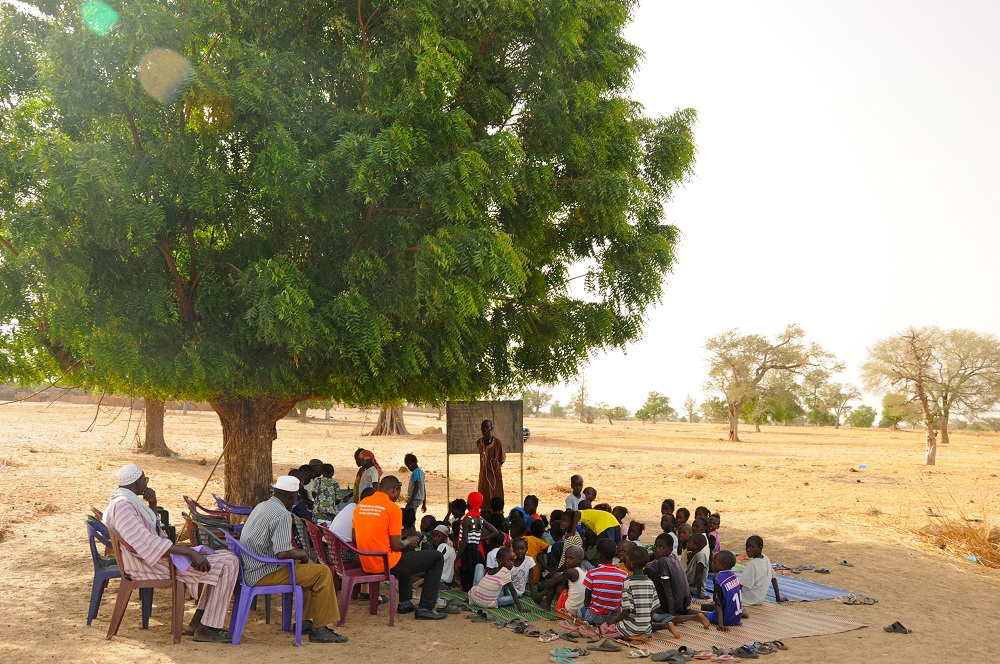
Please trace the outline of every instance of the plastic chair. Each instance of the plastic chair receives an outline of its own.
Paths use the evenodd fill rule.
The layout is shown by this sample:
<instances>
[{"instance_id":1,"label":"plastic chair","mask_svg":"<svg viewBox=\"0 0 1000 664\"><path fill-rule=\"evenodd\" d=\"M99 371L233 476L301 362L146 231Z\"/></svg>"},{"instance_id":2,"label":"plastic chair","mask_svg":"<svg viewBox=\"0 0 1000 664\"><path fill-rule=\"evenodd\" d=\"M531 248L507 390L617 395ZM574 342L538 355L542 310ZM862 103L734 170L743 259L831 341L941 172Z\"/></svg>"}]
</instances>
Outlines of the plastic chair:
<instances>
[{"instance_id":1,"label":"plastic chair","mask_svg":"<svg viewBox=\"0 0 1000 664\"><path fill-rule=\"evenodd\" d=\"M225 537L230 551L236 555L239 560L239 588L234 594L234 602L231 614L230 631L233 645L239 644L253 600L258 595L282 594L282 631L289 632L292 627L292 604L294 599L295 625L295 646L301 646L303 615L303 589L295 583L295 561L291 559L263 558L248 551L227 531ZM246 584L244 576L245 557L261 562L288 566L289 584L280 585L250 586Z\"/></svg>"},{"instance_id":2,"label":"plastic chair","mask_svg":"<svg viewBox=\"0 0 1000 664\"><path fill-rule=\"evenodd\" d=\"M86 623L89 627L96 617L103 598L103 594L110 580L120 578L121 574L114 556L110 536L106 527L103 523L89 514L87 518L88 538L94 566L94 577L90 604ZM147 629L152 610L153 592L151 588L143 588L139 591L142 615L142 629ZM97 546L98 542L105 547L105 553L99 553Z\"/></svg>"},{"instance_id":3,"label":"plastic chair","mask_svg":"<svg viewBox=\"0 0 1000 664\"><path fill-rule=\"evenodd\" d=\"M197 524L219 534L220 538L222 531L229 532L238 538L239 534L242 530L243 524L231 524L228 520L200 515L192 510L190 514L182 513L183 518L190 518Z\"/></svg>"},{"instance_id":4,"label":"plastic chair","mask_svg":"<svg viewBox=\"0 0 1000 664\"><path fill-rule=\"evenodd\" d=\"M242 516L249 516L254 508L251 507L234 505L227 502L214 493L212 495L216 502L219 510L235 515Z\"/></svg>"},{"instance_id":5,"label":"plastic chair","mask_svg":"<svg viewBox=\"0 0 1000 664\"><path fill-rule=\"evenodd\" d=\"M223 521L227 523L231 523L230 513L226 511L209 509L201 505L191 498L185 495L183 499L191 511L192 515Z\"/></svg>"},{"instance_id":6,"label":"plastic chair","mask_svg":"<svg viewBox=\"0 0 1000 664\"><path fill-rule=\"evenodd\" d=\"M180 642L183 625L185 583L176 578L176 569L168 554L165 558L168 564L169 579L132 580L127 569L120 567L121 581L107 636L108 641L116 635L121 623L133 589L140 588L140 598L143 589L149 589L149 603L151 611L152 588L172 588L171 630L174 645ZM107 527L116 560L120 562L124 559L121 554L121 548L129 545L120 539L112 528ZM148 627L148 617L144 603L143 607L144 619L143 617L144 629Z\"/></svg>"},{"instance_id":7,"label":"plastic chair","mask_svg":"<svg viewBox=\"0 0 1000 664\"><path fill-rule=\"evenodd\" d=\"M362 551L327 530L334 548L333 562L342 572L342 586L339 598L341 619L336 626L345 625L350 600L356 586L369 583L369 614L377 615L379 600L379 584L387 581L389 588L389 626L393 627L398 599L397 580L389 571L388 552ZM378 573L369 573L360 566L348 566L343 563L342 552L345 548L359 555L382 557L385 571Z\"/></svg>"}]
</instances>

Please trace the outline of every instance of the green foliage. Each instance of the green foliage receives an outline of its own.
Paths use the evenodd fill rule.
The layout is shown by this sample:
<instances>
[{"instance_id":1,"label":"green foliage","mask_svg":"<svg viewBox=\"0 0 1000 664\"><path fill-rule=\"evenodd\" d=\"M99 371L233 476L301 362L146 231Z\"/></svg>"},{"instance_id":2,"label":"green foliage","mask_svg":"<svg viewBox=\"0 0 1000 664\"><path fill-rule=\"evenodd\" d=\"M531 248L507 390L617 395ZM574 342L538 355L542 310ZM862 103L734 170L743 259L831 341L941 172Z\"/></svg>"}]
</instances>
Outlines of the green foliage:
<instances>
[{"instance_id":1,"label":"green foliage","mask_svg":"<svg viewBox=\"0 0 1000 664\"><path fill-rule=\"evenodd\" d=\"M623 406L616 406L602 409L603 411L602 415L613 424L615 420L621 421L629 419L631 413Z\"/></svg>"},{"instance_id":2,"label":"green foliage","mask_svg":"<svg viewBox=\"0 0 1000 664\"><path fill-rule=\"evenodd\" d=\"M567 409L563 406L557 400L552 403L549 409L549 417L561 419L566 417L567 413Z\"/></svg>"},{"instance_id":3,"label":"green foliage","mask_svg":"<svg viewBox=\"0 0 1000 664\"><path fill-rule=\"evenodd\" d=\"M655 422L659 418L663 419L675 412L675 409L669 405L669 398L654 391L648 393L646 402L643 405L636 413L636 419Z\"/></svg>"},{"instance_id":4,"label":"green foliage","mask_svg":"<svg viewBox=\"0 0 1000 664\"><path fill-rule=\"evenodd\" d=\"M849 421L852 427L859 428L870 428L873 424L877 416L877 411L873 408L867 405L861 405L852 411L849 416Z\"/></svg>"},{"instance_id":5,"label":"green foliage","mask_svg":"<svg viewBox=\"0 0 1000 664\"><path fill-rule=\"evenodd\" d=\"M903 422L909 422L916 418L920 417L920 407L909 399L906 395L893 393L884 396L882 400L882 422L886 423L890 426L894 428Z\"/></svg>"},{"instance_id":6,"label":"green foliage","mask_svg":"<svg viewBox=\"0 0 1000 664\"><path fill-rule=\"evenodd\" d=\"M702 413L707 420L726 420L728 417L728 409L726 401L718 397L712 397L704 402L701 406Z\"/></svg>"},{"instance_id":7,"label":"green foliage","mask_svg":"<svg viewBox=\"0 0 1000 664\"><path fill-rule=\"evenodd\" d=\"M268 396L362 404L442 401L570 378L593 351L624 346L640 335L648 307L660 299L662 278L672 267L678 231L663 221L663 205L692 169L694 110L649 119L628 95L640 53L621 36L635 3L568 0L443 3L438 0L306 4L291 12L284 4L138 1L117 7L119 22L104 38L84 28L77 5L43 1L52 22L37 21L0 6L0 238L0 375L36 379L68 370L72 381L125 392L203 398ZM135 74L143 54L155 47L170 48L188 60L191 72L166 104L146 95ZM586 294L571 293L570 280L583 272Z\"/></svg>"},{"instance_id":8,"label":"green foliage","mask_svg":"<svg viewBox=\"0 0 1000 664\"><path fill-rule=\"evenodd\" d=\"M523 402L524 410L524 414L528 416L539 416L542 410L552 399L551 389L547 386L535 385L530 387L522 393L521 398Z\"/></svg>"}]
</instances>

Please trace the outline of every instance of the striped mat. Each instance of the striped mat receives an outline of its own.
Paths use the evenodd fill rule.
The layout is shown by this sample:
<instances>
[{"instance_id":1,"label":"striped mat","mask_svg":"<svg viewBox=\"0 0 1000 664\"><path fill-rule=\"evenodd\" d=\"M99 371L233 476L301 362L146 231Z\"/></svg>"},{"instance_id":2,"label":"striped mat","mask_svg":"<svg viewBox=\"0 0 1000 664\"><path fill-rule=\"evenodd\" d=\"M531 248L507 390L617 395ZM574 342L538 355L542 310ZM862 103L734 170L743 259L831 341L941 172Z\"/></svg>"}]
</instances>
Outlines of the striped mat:
<instances>
[{"instance_id":1,"label":"striped mat","mask_svg":"<svg viewBox=\"0 0 1000 664\"><path fill-rule=\"evenodd\" d=\"M540 608L529 596L520 596L519 601L524 610L519 613L513 605L504 607L485 609L486 613L494 620L501 619L509 621L519 619L527 621L559 620L559 615ZM468 604L468 594L460 590L451 589L440 591L439 596L447 600L457 600L467 607L474 611L479 609Z\"/></svg>"},{"instance_id":2,"label":"striped mat","mask_svg":"<svg viewBox=\"0 0 1000 664\"><path fill-rule=\"evenodd\" d=\"M805 579L797 575L793 576L779 575L777 577L780 591L783 597L797 602L827 600L847 596L855 593L845 590L828 586ZM712 578L710 575L706 585L706 593L712 594L714 586ZM774 603L775 599L772 587L768 587L766 601ZM802 574L812 574L811 570Z\"/></svg>"},{"instance_id":3,"label":"striped mat","mask_svg":"<svg viewBox=\"0 0 1000 664\"><path fill-rule=\"evenodd\" d=\"M676 648L682 645L695 650L709 650L713 645L729 649L752 643L840 633L869 626L867 624L806 610L787 604L766 604L749 608L750 617L743 620L741 626L729 628L727 632L721 632L713 627L707 630L694 620L676 625L681 637L679 641L673 639L669 631L657 631L645 641L639 643L631 642L626 645L654 652Z\"/></svg>"}]
</instances>

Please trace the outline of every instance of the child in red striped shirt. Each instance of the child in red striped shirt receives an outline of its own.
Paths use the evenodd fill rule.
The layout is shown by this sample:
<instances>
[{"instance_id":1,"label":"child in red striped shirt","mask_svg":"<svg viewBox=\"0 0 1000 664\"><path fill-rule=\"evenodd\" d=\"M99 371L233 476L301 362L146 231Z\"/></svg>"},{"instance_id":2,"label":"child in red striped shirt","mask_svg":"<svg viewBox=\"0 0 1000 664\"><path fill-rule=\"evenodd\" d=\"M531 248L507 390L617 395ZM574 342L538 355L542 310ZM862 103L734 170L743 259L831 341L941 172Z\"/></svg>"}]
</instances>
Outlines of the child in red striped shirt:
<instances>
[{"instance_id":1,"label":"child in red striped shirt","mask_svg":"<svg viewBox=\"0 0 1000 664\"><path fill-rule=\"evenodd\" d=\"M617 547L613 540L604 538L596 543L599 566L587 572L584 582L585 594L584 604L577 617L594 625L599 625L617 618L621 610L623 588L627 574L616 566L613 562Z\"/></svg>"}]
</instances>

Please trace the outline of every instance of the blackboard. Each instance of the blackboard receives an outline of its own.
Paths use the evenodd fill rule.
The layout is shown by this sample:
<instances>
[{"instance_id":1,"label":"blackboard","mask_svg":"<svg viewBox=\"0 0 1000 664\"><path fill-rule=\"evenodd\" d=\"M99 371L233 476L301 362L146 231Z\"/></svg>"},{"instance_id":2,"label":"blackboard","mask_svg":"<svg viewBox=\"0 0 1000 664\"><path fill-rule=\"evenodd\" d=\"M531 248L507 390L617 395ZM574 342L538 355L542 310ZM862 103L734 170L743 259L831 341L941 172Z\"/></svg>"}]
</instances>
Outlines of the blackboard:
<instances>
[{"instance_id":1,"label":"blackboard","mask_svg":"<svg viewBox=\"0 0 1000 664\"><path fill-rule=\"evenodd\" d=\"M503 401L447 402L447 454L477 454L476 441L482 437L481 424L484 419L491 420L494 425L493 434L504 443L504 448L507 453L521 453L523 449L523 402L519 400Z\"/></svg>"}]
</instances>

